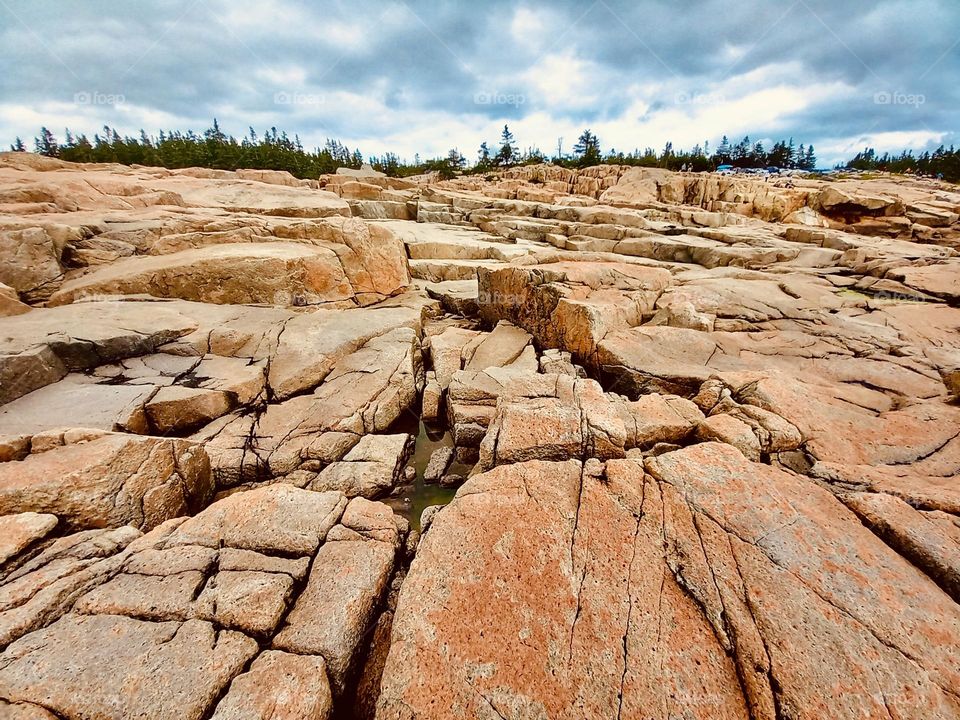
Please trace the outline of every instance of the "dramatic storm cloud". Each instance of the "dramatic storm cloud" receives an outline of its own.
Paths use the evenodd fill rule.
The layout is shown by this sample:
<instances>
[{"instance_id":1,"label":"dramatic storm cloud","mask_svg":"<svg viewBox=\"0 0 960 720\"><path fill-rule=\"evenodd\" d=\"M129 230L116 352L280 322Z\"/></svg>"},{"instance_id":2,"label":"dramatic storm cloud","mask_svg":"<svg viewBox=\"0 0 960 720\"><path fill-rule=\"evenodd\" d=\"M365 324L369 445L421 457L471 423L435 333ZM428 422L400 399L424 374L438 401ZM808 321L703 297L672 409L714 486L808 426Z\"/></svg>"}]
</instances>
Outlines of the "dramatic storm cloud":
<instances>
[{"instance_id":1,"label":"dramatic storm cloud","mask_svg":"<svg viewBox=\"0 0 960 720\"><path fill-rule=\"evenodd\" d=\"M536 145L551 155L561 137L567 151L584 126L599 134L604 150L717 143L721 135L766 140L791 137L815 144L822 165L844 159L868 143L879 150L928 149L960 140L960 4L955 0L742 0L526 2L367 2L297 2L293 0L144 0L134 3L51 0L0 0L0 140L6 145L19 135L29 142L42 124L62 135L64 127L91 135L106 123L123 133L207 127L216 116L225 130L236 135L273 126L298 134L308 147L333 137L368 154L438 155L455 146L471 159L481 140L495 141L503 124L509 123L521 147Z\"/></svg>"}]
</instances>

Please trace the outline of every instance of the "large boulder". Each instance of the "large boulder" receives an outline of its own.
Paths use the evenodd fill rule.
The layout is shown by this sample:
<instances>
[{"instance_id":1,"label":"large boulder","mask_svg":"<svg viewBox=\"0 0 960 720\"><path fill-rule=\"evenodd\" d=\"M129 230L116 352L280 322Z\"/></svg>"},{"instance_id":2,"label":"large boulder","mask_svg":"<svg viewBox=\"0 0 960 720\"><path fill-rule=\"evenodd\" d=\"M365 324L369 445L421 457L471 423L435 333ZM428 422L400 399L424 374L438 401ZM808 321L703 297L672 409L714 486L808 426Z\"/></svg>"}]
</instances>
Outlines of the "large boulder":
<instances>
[{"instance_id":1,"label":"large boulder","mask_svg":"<svg viewBox=\"0 0 960 720\"><path fill-rule=\"evenodd\" d=\"M498 398L495 415L480 446L480 469L490 469L497 465L532 460L555 460L623 457L626 440L626 429L615 399L605 395L596 381L573 378L568 375L548 376L541 376L547 385L553 384L553 392L515 394L509 390Z\"/></svg>"},{"instance_id":2,"label":"large boulder","mask_svg":"<svg viewBox=\"0 0 960 720\"><path fill-rule=\"evenodd\" d=\"M6 228L0 225L0 282L21 293L31 293L48 284L54 283L62 276L64 271L60 264L67 238L64 233L58 233L55 229L42 227Z\"/></svg>"},{"instance_id":3,"label":"large boulder","mask_svg":"<svg viewBox=\"0 0 960 720\"><path fill-rule=\"evenodd\" d=\"M523 266L481 271L479 275L479 301L481 318L490 323L507 320L531 333L541 348L559 348L572 352L580 361L586 361L595 353L597 345L608 332L641 324L644 313L652 309L659 295L672 281L669 270L625 263L575 262L559 262L530 267Z\"/></svg>"},{"instance_id":4,"label":"large boulder","mask_svg":"<svg viewBox=\"0 0 960 720\"><path fill-rule=\"evenodd\" d=\"M150 529L170 518L199 510L208 501L213 489L209 460L202 447L184 440L134 436L120 433L91 432L86 434L68 431L55 439L63 443L43 452L35 452L22 460L0 463L0 514L27 512L47 513L57 516L67 528L76 529L116 527L129 524L139 528Z\"/></svg>"},{"instance_id":5,"label":"large boulder","mask_svg":"<svg viewBox=\"0 0 960 720\"><path fill-rule=\"evenodd\" d=\"M406 462L413 450L414 438L407 434L375 435L366 435L339 461L328 465L311 481L310 488L317 491L337 490L350 497L376 498L387 493L394 488L401 479Z\"/></svg>"},{"instance_id":6,"label":"large boulder","mask_svg":"<svg viewBox=\"0 0 960 720\"><path fill-rule=\"evenodd\" d=\"M424 382L419 340L411 328L398 328L372 339L356 351L340 359L318 387L311 394L301 394L282 402L269 404L258 417L231 418L226 426L215 423L208 433L200 433L212 455L224 454L213 463L219 481L234 484L251 476L282 477L306 465L309 481L322 466L340 459L364 434L384 432L413 405Z\"/></svg>"},{"instance_id":7,"label":"large boulder","mask_svg":"<svg viewBox=\"0 0 960 720\"><path fill-rule=\"evenodd\" d=\"M960 711L955 693L957 669L950 659L960 646L960 609L932 580L876 537L829 492L806 479L747 460L729 445L705 443L646 461L610 460L602 470L571 461L563 463L529 462L500 467L471 479L433 520L401 589L377 718L479 717L492 712L499 717L651 717L732 718L829 715L835 719L898 715L948 718Z\"/></svg>"}]
</instances>

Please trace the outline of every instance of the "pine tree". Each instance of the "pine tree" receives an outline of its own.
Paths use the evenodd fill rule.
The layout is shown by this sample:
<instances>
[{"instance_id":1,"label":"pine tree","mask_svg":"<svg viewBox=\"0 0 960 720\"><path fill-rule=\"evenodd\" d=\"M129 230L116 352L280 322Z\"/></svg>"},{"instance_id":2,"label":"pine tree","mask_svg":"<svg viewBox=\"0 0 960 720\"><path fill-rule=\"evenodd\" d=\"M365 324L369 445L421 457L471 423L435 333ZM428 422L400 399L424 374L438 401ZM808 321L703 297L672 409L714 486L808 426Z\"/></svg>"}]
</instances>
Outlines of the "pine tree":
<instances>
[{"instance_id":1,"label":"pine tree","mask_svg":"<svg viewBox=\"0 0 960 720\"><path fill-rule=\"evenodd\" d=\"M665 145L664 149L661 156L661 162L660 160L661 167L667 168L671 168L671 162L674 154L672 142L668 141Z\"/></svg>"},{"instance_id":2,"label":"pine tree","mask_svg":"<svg viewBox=\"0 0 960 720\"><path fill-rule=\"evenodd\" d=\"M449 150L446 162L450 167L452 171L461 171L466 164L466 158L461 154L457 148L453 148Z\"/></svg>"},{"instance_id":3,"label":"pine tree","mask_svg":"<svg viewBox=\"0 0 960 720\"><path fill-rule=\"evenodd\" d=\"M485 170L489 168L491 164L491 157L488 145L486 141L481 143L478 152L478 157L476 167L480 170Z\"/></svg>"},{"instance_id":4,"label":"pine tree","mask_svg":"<svg viewBox=\"0 0 960 720\"><path fill-rule=\"evenodd\" d=\"M40 137L35 138L35 152L48 157L59 157L60 153L58 144L54 136L46 127L42 127Z\"/></svg>"},{"instance_id":5,"label":"pine tree","mask_svg":"<svg viewBox=\"0 0 960 720\"><path fill-rule=\"evenodd\" d=\"M497 165L508 166L515 162L518 154L514 136L505 123L501 136L501 146L496 158Z\"/></svg>"},{"instance_id":6,"label":"pine tree","mask_svg":"<svg viewBox=\"0 0 960 720\"><path fill-rule=\"evenodd\" d=\"M773 166L780 168L785 168L789 167L790 159L790 151L786 142L782 141L776 142L767 157L767 164Z\"/></svg>"},{"instance_id":7,"label":"pine tree","mask_svg":"<svg viewBox=\"0 0 960 720\"><path fill-rule=\"evenodd\" d=\"M801 143L792 160L790 168L803 169L806 155L805 149L805 145Z\"/></svg>"},{"instance_id":8,"label":"pine tree","mask_svg":"<svg viewBox=\"0 0 960 720\"><path fill-rule=\"evenodd\" d=\"M749 157L751 150L751 142L749 136L745 136L737 145L733 147L731 154L731 159L733 163L739 167L742 167L749 162Z\"/></svg>"},{"instance_id":9,"label":"pine tree","mask_svg":"<svg viewBox=\"0 0 960 720\"><path fill-rule=\"evenodd\" d=\"M723 135L716 151L716 156L719 164L728 164L732 158L732 149L729 141L726 135Z\"/></svg>"},{"instance_id":10,"label":"pine tree","mask_svg":"<svg viewBox=\"0 0 960 720\"><path fill-rule=\"evenodd\" d=\"M804 169L812 171L816 169L816 165L817 161L814 150L814 146L810 144L807 149L804 160Z\"/></svg>"},{"instance_id":11,"label":"pine tree","mask_svg":"<svg viewBox=\"0 0 960 720\"><path fill-rule=\"evenodd\" d=\"M601 154L600 145L598 137L591 132L590 129L586 129L580 136L577 142L574 146L574 152L578 157L578 164L581 168L599 164L601 161Z\"/></svg>"},{"instance_id":12,"label":"pine tree","mask_svg":"<svg viewBox=\"0 0 960 720\"><path fill-rule=\"evenodd\" d=\"M16 152L26 152L25 146L21 138L17 136L14 144L9 147L11 147L11 151Z\"/></svg>"}]
</instances>

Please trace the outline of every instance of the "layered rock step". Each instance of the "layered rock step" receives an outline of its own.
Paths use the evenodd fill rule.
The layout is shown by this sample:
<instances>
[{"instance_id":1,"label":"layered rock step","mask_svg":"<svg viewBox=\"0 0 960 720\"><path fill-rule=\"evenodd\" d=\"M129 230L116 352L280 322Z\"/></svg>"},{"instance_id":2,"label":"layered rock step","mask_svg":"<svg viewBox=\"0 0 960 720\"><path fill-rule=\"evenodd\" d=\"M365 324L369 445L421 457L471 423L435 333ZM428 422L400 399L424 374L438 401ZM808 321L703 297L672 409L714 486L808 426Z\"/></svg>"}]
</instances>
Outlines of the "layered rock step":
<instances>
[{"instance_id":1,"label":"layered rock step","mask_svg":"<svg viewBox=\"0 0 960 720\"><path fill-rule=\"evenodd\" d=\"M217 245L165 255L123 260L65 283L49 300L52 305L66 304L80 299L110 295L146 295L222 304L266 303L278 305L369 304L397 293L409 283L405 264L397 262L394 277L378 277L366 286L355 287L351 273L333 251L296 243L276 242Z\"/></svg>"}]
</instances>

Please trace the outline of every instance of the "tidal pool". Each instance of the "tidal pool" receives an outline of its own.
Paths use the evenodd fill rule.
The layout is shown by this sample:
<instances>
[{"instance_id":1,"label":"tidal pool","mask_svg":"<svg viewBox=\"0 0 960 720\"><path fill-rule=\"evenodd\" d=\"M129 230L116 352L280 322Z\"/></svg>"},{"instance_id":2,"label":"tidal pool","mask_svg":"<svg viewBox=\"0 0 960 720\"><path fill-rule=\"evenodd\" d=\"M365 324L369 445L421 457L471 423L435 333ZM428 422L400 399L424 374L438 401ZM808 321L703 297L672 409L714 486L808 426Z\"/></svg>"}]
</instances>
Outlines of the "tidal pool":
<instances>
[{"instance_id":1,"label":"tidal pool","mask_svg":"<svg viewBox=\"0 0 960 720\"><path fill-rule=\"evenodd\" d=\"M416 471L416 478L412 484L400 486L392 495L382 501L409 520L413 529L420 530L420 517L424 509L433 505L444 505L450 502L456 493L457 488L445 488L433 483L428 484L423 481L424 472L434 451L441 447L450 447L454 445L451 433L441 428L431 428L420 420L415 449L411 461ZM473 467L459 463L454 460L447 472L467 476ZM412 432L416 428L411 427L396 431Z\"/></svg>"}]
</instances>

